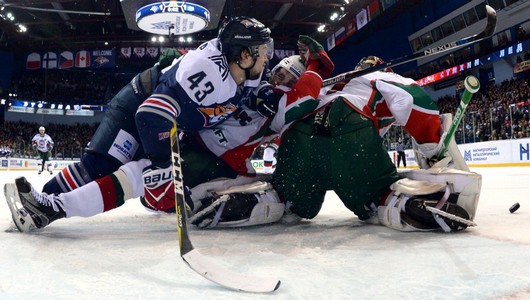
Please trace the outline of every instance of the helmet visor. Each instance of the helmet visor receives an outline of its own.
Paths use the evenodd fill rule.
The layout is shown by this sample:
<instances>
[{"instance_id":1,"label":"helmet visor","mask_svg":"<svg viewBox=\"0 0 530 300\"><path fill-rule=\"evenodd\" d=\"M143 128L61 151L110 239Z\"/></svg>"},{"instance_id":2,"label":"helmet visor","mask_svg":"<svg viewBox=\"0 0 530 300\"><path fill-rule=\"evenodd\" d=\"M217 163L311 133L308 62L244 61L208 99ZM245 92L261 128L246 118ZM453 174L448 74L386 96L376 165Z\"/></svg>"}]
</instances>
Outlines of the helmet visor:
<instances>
[{"instance_id":1,"label":"helmet visor","mask_svg":"<svg viewBox=\"0 0 530 300\"><path fill-rule=\"evenodd\" d=\"M260 47L260 56L263 55L269 60L271 60L274 56L274 42L273 38L269 38L267 42L263 45L265 45L265 47Z\"/></svg>"}]
</instances>

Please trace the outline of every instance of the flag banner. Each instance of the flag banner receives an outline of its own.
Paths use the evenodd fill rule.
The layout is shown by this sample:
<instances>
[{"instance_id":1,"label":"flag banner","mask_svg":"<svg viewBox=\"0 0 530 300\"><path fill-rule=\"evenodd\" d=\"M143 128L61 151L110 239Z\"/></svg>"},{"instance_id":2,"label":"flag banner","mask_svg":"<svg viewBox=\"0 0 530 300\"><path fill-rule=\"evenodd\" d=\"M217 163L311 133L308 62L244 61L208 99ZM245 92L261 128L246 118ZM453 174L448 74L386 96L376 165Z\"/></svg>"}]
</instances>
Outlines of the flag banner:
<instances>
[{"instance_id":1,"label":"flag banner","mask_svg":"<svg viewBox=\"0 0 530 300\"><path fill-rule=\"evenodd\" d=\"M132 53L131 47L122 47L120 50L120 58L131 58L131 51Z\"/></svg>"},{"instance_id":2,"label":"flag banner","mask_svg":"<svg viewBox=\"0 0 530 300\"><path fill-rule=\"evenodd\" d=\"M73 53L70 51L64 51L60 53L59 58L59 68L62 69L68 69L73 67L74 66L74 62Z\"/></svg>"},{"instance_id":3,"label":"flag banner","mask_svg":"<svg viewBox=\"0 0 530 300\"><path fill-rule=\"evenodd\" d=\"M381 0L381 4L382 10L386 10L390 8L392 6L396 4L397 0Z\"/></svg>"},{"instance_id":4,"label":"flag banner","mask_svg":"<svg viewBox=\"0 0 530 300\"><path fill-rule=\"evenodd\" d=\"M346 38L345 32L346 32L344 27L341 26L335 33L334 35L335 37L335 44L336 46L342 43Z\"/></svg>"},{"instance_id":5,"label":"flag banner","mask_svg":"<svg viewBox=\"0 0 530 300\"><path fill-rule=\"evenodd\" d=\"M43 55L42 63L42 67L45 69L53 69L57 68L57 54L53 52L48 52Z\"/></svg>"},{"instance_id":6,"label":"flag banner","mask_svg":"<svg viewBox=\"0 0 530 300\"><path fill-rule=\"evenodd\" d=\"M328 51L334 48L335 46L335 38L334 34L329 35L326 41L327 51Z\"/></svg>"},{"instance_id":7,"label":"flag banner","mask_svg":"<svg viewBox=\"0 0 530 300\"><path fill-rule=\"evenodd\" d=\"M80 68L86 68L90 67L90 55L89 51L83 50L76 52L75 63L75 67Z\"/></svg>"},{"instance_id":8,"label":"flag banner","mask_svg":"<svg viewBox=\"0 0 530 300\"><path fill-rule=\"evenodd\" d=\"M113 49L108 49L104 50L91 50L92 63L91 66L93 68L115 68L116 64L115 63L115 50Z\"/></svg>"},{"instance_id":9,"label":"flag banner","mask_svg":"<svg viewBox=\"0 0 530 300\"><path fill-rule=\"evenodd\" d=\"M134 57L139 58L143 58L145 55L145 48L143 47L134 47L133 50Z\"/></svg>"},{"instance_id":10,"label":"flag banner","mask_svg":"<svg viewBox=\"0 0 530 300\"><path fill-rule=\"evenodd\" d=\"M355 22L356 23L355 19L351 19L346 26L346 37L348 37L354 34L356 31L357 30L356 26Z\"/></svg>"},{"instance_id":11,"label":"flag banner","mask_svg":"<svg viewBox=\"0 0 530 300\"><path fill-rule=\"evenodd\" d=\"M367 8L368 10L369 20L371 21L381 14L381 9L379 4L379 0L374 0L369 4Z\"/></svg>"},{"instance_id":12,"label":"flag banner","mask_svg":"<svg viewBox=\"0 0 530 300\"><path fill-rule=\"evenodd\" d=\"M367 10L363 8L356 16L357 28L359 30L363 27L368 23Z\"/></svg>"},{"instance_id":13,"label":"flag banner","mask_svg":"<svg viewBox=\"0 0 530 300\"><path fill-rule=\"evenodd\" d=\"M33 52L34 53L30 53L27 57L26 64L26 69L32 70L36 70L41 68L41 56L39 53Z\"/></svg>"},{"instance_id":14,"label":"flag banner","mask_svg":"<svg viewBox=\"0 0 530 300\"><path fill-rule=\"evenodd\" d=\"M147 50L147 56L150 58L157 58L159 53L159 51L158 47L148 47Z\"/></svg>"}]
</instances>

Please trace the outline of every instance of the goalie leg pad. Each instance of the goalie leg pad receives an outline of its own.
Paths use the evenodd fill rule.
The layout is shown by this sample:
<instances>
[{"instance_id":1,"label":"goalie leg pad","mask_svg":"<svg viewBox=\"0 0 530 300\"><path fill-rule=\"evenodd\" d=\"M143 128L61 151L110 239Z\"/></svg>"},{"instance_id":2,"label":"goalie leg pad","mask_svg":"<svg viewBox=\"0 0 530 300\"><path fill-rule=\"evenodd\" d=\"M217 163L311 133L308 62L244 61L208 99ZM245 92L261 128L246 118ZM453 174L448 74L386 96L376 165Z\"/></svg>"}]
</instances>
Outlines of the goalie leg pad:
<instances>
[{"instance_id":1,"label":"goalie leg pad","mask_svg":"<svg viewBox=\"0 0 530 300\"><path fill-rule=\"evenodd\" d=\"M402 231L429 231L441 229L446 232L462 230L473 224L467 211L462 207L456 204L459 195L453 192L452 185L441 182L416 181L406 178L398 181L390 186L394 193L387 198L385 205L377 207L377 214L380 223L391 228ZM434 213L428 210L427 207L432 207L444 214Z\"/></svg>"},{"instance_id":2,"label":"goalie leg pad","mask_svg":"<svg viewBox=\"0 0 530 300\"><path fill-rule=\"evenodd\" d=\"M247 185L232 187L225 191L231 191L231 193L224 193L213 197L209 197L201 200L202 204L201 209L190 218L190 222L200 228L227 227L240 227L258 225L270 223L278 221L282 216L284 211L285 205L281 203L277 194L269 183L258 182Z\"/></svg>"},{"instance_id":3,"label":"goalie leg pad","mask_svg":"<svg viewBox=\"0 0 530 300\"><path fill-rule=\"evenodd\" d=\"M468 172L455 169L445 168L432 168L427 170L419 169L412 170L406 174L409 179L427 181L433 183L447 183L452 189L451 193L454 193L458 195L458 199L456 200L456 204L464 208L469 215L471 220L474 220L476 213L480 196L482 177L481 175L473 172Z\"/></svg>"},{"instance_id":4,"label":"goalie leg pad","mask_svg":"<svg viewBox=\"0 0 530 300\"><path fill-rule=\"evenodd\" d=\"M213 180L197 185L191 189L191 200L193 201L194 213L200 210L202 205L201 199L203 199L214 196L220 194L218 191L229 188L235 186L242 186L251 183L257 180L253 177L239 176L235 178L221 178Z\"/></svg>"}]
</instances>

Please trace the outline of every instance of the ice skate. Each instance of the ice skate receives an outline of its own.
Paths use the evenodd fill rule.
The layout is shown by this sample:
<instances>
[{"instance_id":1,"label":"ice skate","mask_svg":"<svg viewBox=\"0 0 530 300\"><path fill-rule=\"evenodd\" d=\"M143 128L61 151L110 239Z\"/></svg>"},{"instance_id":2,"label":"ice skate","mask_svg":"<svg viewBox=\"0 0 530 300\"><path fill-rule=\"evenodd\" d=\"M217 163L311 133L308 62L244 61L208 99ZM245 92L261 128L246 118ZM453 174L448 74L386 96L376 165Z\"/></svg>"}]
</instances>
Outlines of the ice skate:
<instances>
[{"instance_id":1,"label":"ice skate","mask_svg":"<svg viewBox=\"0 0 530 300\"><path fill-rule=\"evenodd\" d=\"M42 194L35 190L31 185L23 176L15 180L15 184L6 184L4 188L6 199L12 215L13 221L20 232L28 232L45 227L50 223L66 216L62 206L63 205L59 197L52 195Z\"/></svg>"}]
</instances>

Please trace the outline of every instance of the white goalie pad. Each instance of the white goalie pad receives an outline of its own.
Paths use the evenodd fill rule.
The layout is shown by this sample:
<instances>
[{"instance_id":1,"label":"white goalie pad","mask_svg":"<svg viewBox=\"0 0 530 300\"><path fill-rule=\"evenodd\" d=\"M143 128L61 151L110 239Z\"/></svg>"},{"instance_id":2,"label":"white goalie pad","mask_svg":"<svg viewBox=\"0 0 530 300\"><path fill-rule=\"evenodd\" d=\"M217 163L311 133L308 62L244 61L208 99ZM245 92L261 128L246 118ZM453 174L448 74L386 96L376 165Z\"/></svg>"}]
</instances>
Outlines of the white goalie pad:
<instances>
[{"instance_id":1,"label":"white goalie pad","mask_svg":"<svg viewBox=\"0 0 530 300\"><path fill-rule=\"evenodd\" d=\"M227 189L217 190L208 193L214 195L215 199L210 205L201 208L190 218L190 222L194 223L200 228L227 227L242 227L266 224L275 222L281 219L284 213L285 205L280 201L279 197L269 182L256 181L246 184L233 186ZM233 219L229 221L223 220L226 207L228 207L231 215L237 214L240 207L241 218ZM255 201L255 205L249 209L248 204L249 198L251 202ZM240 199L247 199L241 203Z\"/></svg>"},{"instance_id":2,"label":"white goalie pad","mask_svg":"<svg viewBox=\"0 0 530 300\"><path fill-rule=\"evenodd\" d=\"M220 191L235 186L240 186L248 184L257 181L256 177L239 176L233 179L231 178L221 178L214 180L209 181L198 185L190 189L192 202L193 201L195 212L200 209L201 205L202 205L200 200L205 198L220 194L216 191Z\"/></svg>"},{"instance_id":3,"label":"white goalie pad","mask_svg":"<svg viewBox=\"0 0 530 300\"><path fill-rule=\"evenodd\" d=\"M431 183L447 184L451 185L452 193L459 193L457 204L465 209L470 216L470 220L474 220L476 213L480 195L482 178L480 174L449 168L431 168L429 169L418 169L412 170L406 174L407 178L416 180L427 181Z\"/></svg>"},{"instance_id":4,"label":"white goalie pad","mask_svg":"<svg viewBox=\"0 0 530 300\"><path fill-rule=\"evenodd\" d=\"M393 192L393 194L389 196L386 205L377 207L377 215L379 223L388 227L401 231L430 231L433 229L425 230L414 226L403 220L403 213L405 210L405 205L411 196L423 195L427 195L445 190L447 185L443 183L430 182L426 181L414 180L407 178L403 178L393 183L390 187Z\"/></svg>"}]
</instances>

